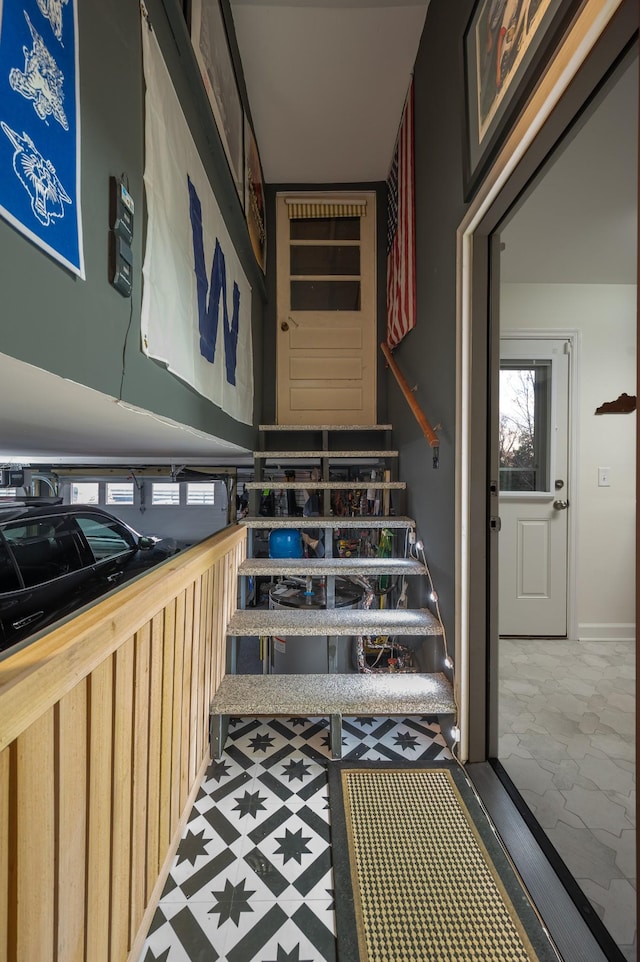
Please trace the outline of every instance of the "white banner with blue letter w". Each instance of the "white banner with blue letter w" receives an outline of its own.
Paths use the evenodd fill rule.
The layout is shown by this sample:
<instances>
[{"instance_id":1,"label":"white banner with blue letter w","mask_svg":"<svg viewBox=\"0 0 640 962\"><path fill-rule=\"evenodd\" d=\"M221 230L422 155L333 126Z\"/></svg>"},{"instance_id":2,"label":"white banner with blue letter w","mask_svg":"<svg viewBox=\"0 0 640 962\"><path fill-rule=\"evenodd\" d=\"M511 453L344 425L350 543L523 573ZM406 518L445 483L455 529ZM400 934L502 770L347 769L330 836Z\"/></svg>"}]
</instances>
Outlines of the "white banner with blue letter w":
<instances>
[{"instance_id":1,"label":"white banner with blue letter w","mask_svg":"<svg viewBox=\"0 0 640 962\"><path fill-rule=\"evenodd\" d=\"M0 1L0 176L0 214L24 235L75 273L84 278L80 180L80 128L77 13L76 0L28 0L5 2Z\"/></svg>"},{"instance_id":2,"label":"white banner with blue letter w","mask_svg":"<svg viewBox=\"0 0 640 962\"><path fill-rule=\"evenodd\" d=\"M145 184L148 214L147 237L143 268L144 281L141 320L142 348L147 355L166 364L168 369L235 419L251 425L253 412L253 372L251 326L251 289L234 248L182 110L155 37L147 22L142 20L143 52L146 88L145 127Z\"/></svg>"}]
</instances>

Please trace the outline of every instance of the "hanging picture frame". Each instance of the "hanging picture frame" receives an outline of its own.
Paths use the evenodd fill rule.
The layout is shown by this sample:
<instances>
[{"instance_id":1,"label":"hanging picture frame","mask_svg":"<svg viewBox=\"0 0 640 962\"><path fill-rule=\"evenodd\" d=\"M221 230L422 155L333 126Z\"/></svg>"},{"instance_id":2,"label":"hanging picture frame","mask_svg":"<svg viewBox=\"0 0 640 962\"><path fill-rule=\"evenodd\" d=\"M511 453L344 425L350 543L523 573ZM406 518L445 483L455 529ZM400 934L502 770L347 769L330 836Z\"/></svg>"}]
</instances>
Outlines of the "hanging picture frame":
<instances>
[{"instance_id":1,"label":"hanging picture frame","mask_svg":"<svg viewBox=\"0 0 640 962\"><path fill-rule=\"evenodd\" d=\"M240 200L244 204L244 160L243 155L244 113L235 74L221 6L219 0L190 0L190 25L191 41L204 85Z\"/></svg>"},{"instance_id":2,"label":"hanging picture frame","mask_svg":"<svg viewBox=\"0 0 640 962\"><path fill-rule=\"evenodd\" d=\"M247 223L252 246L256 259L264 273L266 270L266 233L264 184L258 148L249 120L245 115L245 195L244 204Z\"/></svg>"},{"instance_id":3,"label":"hanging picture frame","mask_svg":"<svg viewBox=\"0 0 640 962\"><path fill-rule=\"evenodd\" d=\"M580 0L477 0L464 34L463 51L466 106L465 117L464 188L465 200L470 200L500 149L517 116L521 111L579 6Z\"/></svg>"}]
</instances>

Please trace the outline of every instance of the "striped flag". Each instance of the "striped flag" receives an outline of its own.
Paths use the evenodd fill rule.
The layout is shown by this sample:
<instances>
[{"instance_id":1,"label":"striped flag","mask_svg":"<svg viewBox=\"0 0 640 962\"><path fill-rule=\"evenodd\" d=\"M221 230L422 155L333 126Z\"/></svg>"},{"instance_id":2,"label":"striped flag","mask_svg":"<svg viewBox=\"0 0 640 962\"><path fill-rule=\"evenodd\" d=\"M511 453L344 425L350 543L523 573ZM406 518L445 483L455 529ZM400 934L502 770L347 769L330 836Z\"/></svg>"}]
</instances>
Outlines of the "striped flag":
<instances>
[{"instance_id":1,"label":"striped flag","mask_svg":"<svg viewBox=\"0 0 640 962\"><path fill-rule=\"evenodd\" d=\"M413 82L412 78L406 101L387 184L388 212L387 245L387 344L393 349L415 325L416 315L414 174L414 129Z\"/></svg>"}]
</instances>

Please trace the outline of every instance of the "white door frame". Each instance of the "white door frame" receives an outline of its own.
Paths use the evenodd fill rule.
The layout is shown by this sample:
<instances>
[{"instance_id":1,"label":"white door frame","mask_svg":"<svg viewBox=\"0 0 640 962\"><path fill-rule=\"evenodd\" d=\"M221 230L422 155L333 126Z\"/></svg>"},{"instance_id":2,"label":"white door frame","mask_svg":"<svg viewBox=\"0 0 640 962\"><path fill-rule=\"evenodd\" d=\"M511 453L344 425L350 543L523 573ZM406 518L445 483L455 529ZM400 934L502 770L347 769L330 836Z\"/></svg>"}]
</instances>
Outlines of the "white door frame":
<instances>
[{"instance_id":1,"label":"white door frame","mask_svg":"<svg viewBox=\"0 0 640 962\"><path fill-rule=\"evenodd\" d=\"M576 600L577 596L577 560L579 556L577 545L579 534L577 523L578 511L572 506L576 505L578 452L578 441L580 426L577 416L579 396L579 366L580 334L579 330L561 329L520 329L513 331L500 329L500 338L516 340L559 340L568 341L570 345L568 377L568 440L567 463L569 481L566 490L566 495L570 508L567 519L567 639L576 638L577 624Z\"/></svg>"},{"instance_id":2,"label":"white door frame","mask_svg":"<svg viewBox=\"0 0 640 962\"><path fill-rule=\"evenodd\" d=\"M460 743L458 755L465 762L469 753L470 689L470 578L473 537L471 518L470 452L472 448L471 415L474 387L471 381L472 359L473 248L474 234L545 124L624 0L587 0L573 24L562 47L530 99L471 203L457 231L456 274L456 339L457 349L456 382L456 520L455 528L456 568L455 640L456 666L455 688L459 714Z\"/></svg>"}]
</instances>

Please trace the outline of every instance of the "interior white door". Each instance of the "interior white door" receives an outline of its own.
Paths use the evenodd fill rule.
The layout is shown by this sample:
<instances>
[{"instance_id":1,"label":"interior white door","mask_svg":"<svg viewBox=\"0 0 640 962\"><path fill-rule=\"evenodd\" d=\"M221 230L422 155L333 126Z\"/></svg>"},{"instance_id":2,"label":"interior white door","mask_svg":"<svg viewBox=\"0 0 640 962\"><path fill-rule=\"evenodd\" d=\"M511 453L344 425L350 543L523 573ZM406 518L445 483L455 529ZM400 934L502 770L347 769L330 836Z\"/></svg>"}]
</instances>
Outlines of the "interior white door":
<instances>
[{"instance_id":1,"label":"interior white door","mask_svg":"<svg viewBox=\"0 0 640 962\"><path fill-rule=\"evenodd\" d=\"M568 499L569 377L570 345L566 338L525 339L504 337L501 341L500 382L500 500L499 569L499 631L502 636L563 637L567 632L568 560Z\"/></svg>"}]
</instances>

